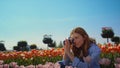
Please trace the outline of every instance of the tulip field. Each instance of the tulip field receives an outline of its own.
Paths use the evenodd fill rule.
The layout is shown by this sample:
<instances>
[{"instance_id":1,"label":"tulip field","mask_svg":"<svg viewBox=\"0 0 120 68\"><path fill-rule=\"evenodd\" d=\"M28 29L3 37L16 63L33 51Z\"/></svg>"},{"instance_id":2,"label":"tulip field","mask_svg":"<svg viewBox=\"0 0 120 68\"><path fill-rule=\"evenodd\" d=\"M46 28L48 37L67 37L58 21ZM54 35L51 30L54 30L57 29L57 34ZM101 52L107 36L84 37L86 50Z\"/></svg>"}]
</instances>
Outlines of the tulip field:
<instances>
[{"instance_id":1,"label":"tulip field","mask_svg":"<svg viewBox=\"0 0 120 68\"><path fill-rule=\"evenodd\" d=\"M101 49L101 55L100 56L101 58L99 62L101 66L101 68L120 68L120 44L117 45L109 43L107 44L103 44L105 45L98 44L98 45Z\"/></svg>"},{"instance_id":2,"label":"tulip field","mask_svg":"<svg viewBox=\"0 0 120 68\"><path fill-rule=\"evenodd\" d=\"M60 64L59 66L58 61L61 61L62 59L62 57L64 53L64 49L62 48L52 48L54 49L44 50L36 50L34 49L30 51L16 51L4 52L0 52L0 68L49 68L47 67L52 68L60 68ZM98 44L98 45L101 49L101 53L100 57L101 57L100 61L99 61L101 68L120 68L120 43L119 45L115 45L110 43L106 44ZM71 68L73 67L67 66L65 67L67 68Z\"/></svg>"},{"instance_id":3,"label":"tulip field","mask_svg":"<svg viewBox=\"0 0 120 68\"><path fill-rule=\"evenodd\" d=\"M6 67L8 63L10 68L11 67L13 67L14 66L16 68L15 65L17 65L17 67L22 65L23 66L26 68L25 66L27 66L31 65L33 67L31 68L36 68L33 66L38 66L36 65L40 66L47 63L47 64L52 65L54 62L54 66L56 62L62 60L63 51L65 51L61 48L62 49L58 48L57 49L43 50L36 50L34 49L30 51L19 51L5 52L0 52L0 63L1 67L0 68L4 66L6 63ZM11 65L12 63L12 66Z\"/></svg>"}]
</instances>

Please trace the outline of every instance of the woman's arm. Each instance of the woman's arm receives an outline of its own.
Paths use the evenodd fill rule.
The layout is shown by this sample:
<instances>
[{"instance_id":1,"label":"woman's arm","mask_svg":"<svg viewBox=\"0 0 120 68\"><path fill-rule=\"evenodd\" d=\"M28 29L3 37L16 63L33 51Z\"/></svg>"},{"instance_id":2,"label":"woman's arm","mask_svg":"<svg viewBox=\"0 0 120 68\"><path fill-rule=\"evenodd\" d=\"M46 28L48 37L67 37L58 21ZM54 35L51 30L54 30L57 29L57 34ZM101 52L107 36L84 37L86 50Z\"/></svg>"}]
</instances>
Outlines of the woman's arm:
<instances>
[{"instance_id":1,"label":"woman's arm","mask_svg":"<svg viewBox=\"0 0 120 68\"><path fill-rule=\"evenodd\" d=\"M63 60L65 65L69 65L69 63L73 60L73 56L71 52L70 51L71 49L70 48L71 46L68 40L67 39L65 40L64 51Z\"/></svg>"},{"instance_id":2,"label":"woman's arm","mask_svg":"<svg viewBox=\"0 0 120 68\"><path fill-rule=\"evenodd\" d=\"M98 65L99 57L100 59L100 54L101 52L99 47L95 45L91 46L91 48L89 50L89 54L90 52L89 56L83 58L84 60L85 61L81 61L79 58L75 57L74 58L72 62L72 65L76 67L82 68L86 68L90 67L94 68L98 68L99 67L94 65Z\"/></svg>"},{"instance_id":3,"label":"woman's arm","mask_svg":"<svg viewBox=\"0 0 120 68\"><path fill-rule=\"evenodd\" d=\"M68 57L66 53L64 53L63 58L63 60L66 60Z\"/></svg>"},{"instance_id":4,"label":"woman's arm","mask_svg":"<svg viewBox=\"0 0 120 68\"><path fill-rule=\"evenodd\" d=\"M73 67L80 68L89 68L89 64L86 62L80 60L79 58L75 57L74 58L72 64Z\"/></svg>"},{"instance_id":5,"label":"woman's arm","mask_svg":"<svg viewBox=\"0 0 120 68\"><path fill-rule=\"evenodd\" d=\"M100 49L97 45L95 45L91 46L91 48L89 50L89 55L86 57L84 57L84 60L89 63L97 60L98 61L100 57L101 50Z\"/></svg>"},{"instance_id":6,"label":"woman's arm","mask_svg":"<svg viewBox=\"0 0 120 68\"><path fill-rule=\"evenodd\" d=\"M66 65L70 65L70 61L71 63L70 59L66 53L63 55L63 64Z\"/></svg>"},{"instance_id":7,"label":"woman's arm","mask_svg":"<svg viewBox=\"0 0 120 68\"><path fill-rule=\"evenodd\" d=\"M93 67L94 66L94 68L98 68L98 67L96 67L96 66L99 66L99 63L98 63L100 58L101 51L100 48L97 45L93 44L89 50L89 55L91 57L91 61L90 61L90 67ZM95 65L97 65L95 66Z\"/></svg>"}]
</instances>

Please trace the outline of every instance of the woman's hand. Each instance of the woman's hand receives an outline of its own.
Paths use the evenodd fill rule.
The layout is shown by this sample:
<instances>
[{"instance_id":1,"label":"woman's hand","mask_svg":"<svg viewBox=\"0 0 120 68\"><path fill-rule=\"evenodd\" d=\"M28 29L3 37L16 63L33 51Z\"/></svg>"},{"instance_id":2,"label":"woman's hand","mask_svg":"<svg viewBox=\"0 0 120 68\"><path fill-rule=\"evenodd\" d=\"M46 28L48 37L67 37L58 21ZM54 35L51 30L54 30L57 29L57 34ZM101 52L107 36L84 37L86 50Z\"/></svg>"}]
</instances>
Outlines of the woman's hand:
<instances>
[{"instance_id":1,"label":"woman's hand","mask_svg":"<svg viewBox=\"0 0 120 68\"><path fill-rule=\"evenodd\" d=\"M64 43L66 43L64 45L64 49L66 54L70 53L70 48L71 46L68 39L66 39Z\"/></svg>"},{"instance_id":2,"label":"woman's hand","mask_svg":"<svg viewBox=\"0 0 120 68\"><path fill-rule=\"evenodd\" d=\"M66 38L64 47L65 55L67 55L71 60L72 62L74 58L74 56L70 51L71 47L70 43L68 39L67 40Z\"/></svg>"},{"instance_id":3,"label":"woman's hand","mask_svg":"<svg viewBox=\"0 0 120 68\"><path fill-rule=\"evenodd\" d=\"M92 58L90 57L92 56L86 56L88 57L83 57L84 61L88 63L90 63Z\"/></svg>"}]
</instances>

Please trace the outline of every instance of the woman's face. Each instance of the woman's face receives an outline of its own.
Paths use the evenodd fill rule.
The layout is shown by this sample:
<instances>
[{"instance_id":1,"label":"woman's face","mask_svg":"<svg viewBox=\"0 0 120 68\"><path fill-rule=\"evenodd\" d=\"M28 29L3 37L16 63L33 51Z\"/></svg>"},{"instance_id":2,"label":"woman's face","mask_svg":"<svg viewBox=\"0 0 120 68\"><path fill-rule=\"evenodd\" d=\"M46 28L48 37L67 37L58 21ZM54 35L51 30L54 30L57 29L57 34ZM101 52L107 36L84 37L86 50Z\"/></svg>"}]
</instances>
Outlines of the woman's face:
<instances>
[{"instance_id":1,"label":"woman's face","mask_svg":"<svg viewBox=\"0 0 120 68\"><path fill-rule=\"evenodd\" d=\"M73 33L71 36L71 38L75 39L74 40L74 43L77 48L81 47L83 45L84 41L84 37L81 35L77 33Z\"/></svg>"}]
</instances>

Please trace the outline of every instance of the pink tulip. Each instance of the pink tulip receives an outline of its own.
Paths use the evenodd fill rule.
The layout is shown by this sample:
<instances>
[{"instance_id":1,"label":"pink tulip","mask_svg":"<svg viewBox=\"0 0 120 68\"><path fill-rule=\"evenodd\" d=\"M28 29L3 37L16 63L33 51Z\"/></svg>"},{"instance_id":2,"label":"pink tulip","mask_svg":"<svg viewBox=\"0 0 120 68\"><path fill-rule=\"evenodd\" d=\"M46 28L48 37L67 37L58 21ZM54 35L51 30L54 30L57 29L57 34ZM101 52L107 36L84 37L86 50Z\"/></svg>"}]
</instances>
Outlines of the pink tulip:
<instances>
[{"instance_id":1,"label":"pink tulip","mask_svg":"<svg viewBox=\"0 0 120 68\"><path fill-rule=\"evenodd\" d=\"M47 68L51 65L48 64L46 64L42 66L44 67L42 68Z\"/></svg>"},{"instance_id":2,"label":"pink tulip","mask_svg":"<svg viewBox=\"0 0 120 68\"><path fill-rule=\"evenodd\" d=\"M58 62L54 64L54 68L60 68L60 64Z\"/></svg>"},{"instance_id":3,"label":"pink tulip","mask_svg":"<svg viewBox=\"0 0 120 68\"><path fill-rule=\"evenodd\" d=\"M48 62L43 66L46 68L54 68L54 64L52 62Z\"/></svg>"},{"instance_id":4,"label":"pink tulip","mask_svg":"<svg viewBox=\"0 0 120 68\"><path fill-rule=\"evenodd\" d=\"M0 65L0 68L3 68L3 65Z\"/></svg>"},{"instance_id":5,"label":"pink tulip","mask_svg":"<svg viewBox=\"0 0 120 68\"><path fill-rule=\"evenodd\" d=\"M101 60L100 58L99 64L104 65L109 65L111 62L111 60L107 58L102 58Z\"/></svg>"},{"instance_id":6,"label":"pink tulip","mask_svg":"<svg viewBox=\"0 0 120 68\"><path fill-rule=\"evenodd\" d=\"M115 68L120 68L120 64L114 64L115 66Z\"/></svg>"},{"instance_id":7,"label":"pink tulip","mask_svg":"<svg viewBox=\"0 0 120 68\"><path fill-rule=\"evenodd\" d=\"M23 65L19 66L19 68L26 68L24 67L26 66Z\"/></svg>"},{"instance_id":8,"label":"pink tulip","mask_svg":"<svg viewBox=\"0 0 120 68\"><path fill-rule=\"evenodd\" d=\"M47 68L54 68L54 66L50 66Z\"/></svg>"},{"instance_id":9,"label":"pink tulip","mask_svg":"<svg viewBox=\"0 0 120 68\"><path fill-rule=\"evenodd\" d=\"M36 68L43 68L43 65L41 64L37 65L36 64Z\"/></svg>"},{"instance_id":10,"label":"pink tulip","mask_svg":"<svg viewBox=\"0 0 120 68\"><path fill-rule=\"evenodd\" d=\"M0 60L0 65L3 64L4 61L2 60Z\"/></svg>"},{"instance_id":11,"label":"pink tulip","mask_svg":"<svg viewBox=\"0 0 120 68\"><path fill-rule=\"evenodd\" d=\"M115 62L119 64L120 64L120 57L119 57L115 59Z\"/></svg>"},{"instance_id":12,"label":"pink tulip","mask_svg":"<svg viewBox=\"0 0 120 68\"><path fill-rule=\"evenodd\" d=\"M28 65L30 66L26 66L26 68L35 68L35 66L33 65Z\"/></svg>"},{"instance_id":13,"label":"pink tulip","mask_svg":"<svg viewBox=\"0 0 120 68\"><path fill-rule=\"evenodd\" d=\"M3 67L5 68L9 68L9 65L8 64L4 64Z\"/></svg>"},{"instance_id":14,"label":"pink tulip","mask_svg":"<svg viewBox=\"0 0 120 68\"><path fill-rule=\"evenodd\" d=\"M110 59L106 58L105 66L106 65L110 65L111 61Z\"/></svg>"},{"instance_id":15,"label":"pink tulip","mask_svg":"<svg viewBox=\"0 0 120 68\"><path fill-rule=\"evenodd\" d=\"M16 65L12 68L20 68L18 67L20 66Z\"/></svg>"},{"instance_id":16,"label":"pink tulip","mask_svg":"<svg viewBox=\"0 0 120 68\"><path fill-rule=\"evenodd\" d=\"M18 64L15 62L11 62L10 65L11 67L16 68L14 67Z\"/></svg>"},{"instance_id":17,"label":"pink tulip","mask_svg":"<svg viewBox=\"0 0 120 68\"><path fill-rule=\"evenodd\" d=\"M104 65L106 61L106 58L103 58L99 60L99 64Z\"/></svg>"}]
</instances>

